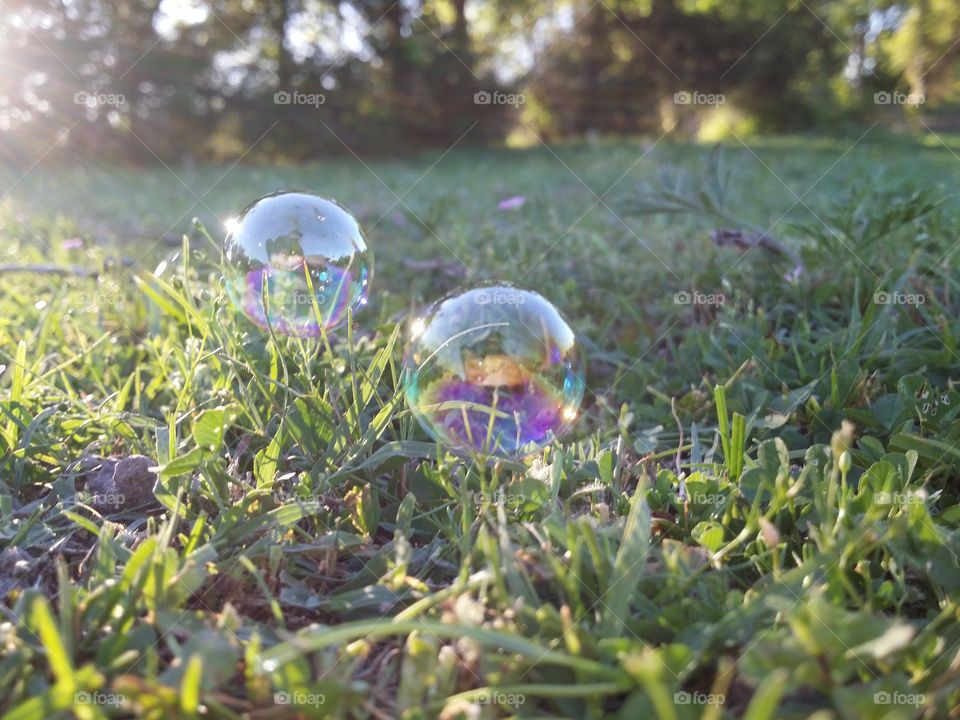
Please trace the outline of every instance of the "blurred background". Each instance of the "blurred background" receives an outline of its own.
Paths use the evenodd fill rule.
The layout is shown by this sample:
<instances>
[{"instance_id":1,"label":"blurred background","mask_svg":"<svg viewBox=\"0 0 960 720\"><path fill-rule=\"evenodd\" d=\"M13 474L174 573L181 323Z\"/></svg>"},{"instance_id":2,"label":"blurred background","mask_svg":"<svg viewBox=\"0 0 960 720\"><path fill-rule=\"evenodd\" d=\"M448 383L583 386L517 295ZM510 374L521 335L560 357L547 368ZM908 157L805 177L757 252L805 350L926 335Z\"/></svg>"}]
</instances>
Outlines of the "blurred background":
<instances>
[{"instance_id":1,"label":"blurred background","mask_svg":"<svg viewBox=\"0 0 960 720\"><path fill-rule=\"evenodd\" d=\"M291 164L334 155L394 156L453 145L514 147L579 138L668 133L708 141L762 134L806 132L833 133L876 124L895 130L948 132L960 129L960 4L955 0L597 0L399 0L0 0L0 166L23 172L42 159L45 166L91 160L136 164L249 161Z\"/></svg>"}]
</instances>

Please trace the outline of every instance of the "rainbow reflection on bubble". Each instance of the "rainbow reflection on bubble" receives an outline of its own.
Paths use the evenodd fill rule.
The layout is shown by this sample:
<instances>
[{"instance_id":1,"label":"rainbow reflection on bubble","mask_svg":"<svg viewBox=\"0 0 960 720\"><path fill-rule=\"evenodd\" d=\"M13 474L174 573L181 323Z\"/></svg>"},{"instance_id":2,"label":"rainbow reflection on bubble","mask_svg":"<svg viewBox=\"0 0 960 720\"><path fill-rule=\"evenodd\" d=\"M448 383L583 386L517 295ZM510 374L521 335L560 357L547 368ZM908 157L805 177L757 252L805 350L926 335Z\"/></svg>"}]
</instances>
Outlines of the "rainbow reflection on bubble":
<instances>
[{"instance_id":1,"label":"rainbow reflection on bubble","mask_svg":"<svg viewBox=\"0 0 960 720\"><path fill-rule=\"evenodd\" d=\"M341 324L349 312L366 303L372 274L372 254L356 219L338 203L313 194L298 192L280 192L260 198L229 223L223 251L223 265L228 293L234 303L254 324L265 330L271 327L277 333L306 337L316 336Z\"/></svg>"},{"instance_id":2,"label":"rainbow reflection on bubble","mask_svg":"<svg viewBox=\"0 0 960 720\"><path fill-rule=\"evenodd\" d=\"M457 452L517 458L536 452L564 432L577 416L584 389L584 377L579 348L571 328L552 304L537 293L503 284L486 284L448 295L412 324L413 337L405 357L404 386L407 404L429 435Z\"/></svg>"}]
</instances>

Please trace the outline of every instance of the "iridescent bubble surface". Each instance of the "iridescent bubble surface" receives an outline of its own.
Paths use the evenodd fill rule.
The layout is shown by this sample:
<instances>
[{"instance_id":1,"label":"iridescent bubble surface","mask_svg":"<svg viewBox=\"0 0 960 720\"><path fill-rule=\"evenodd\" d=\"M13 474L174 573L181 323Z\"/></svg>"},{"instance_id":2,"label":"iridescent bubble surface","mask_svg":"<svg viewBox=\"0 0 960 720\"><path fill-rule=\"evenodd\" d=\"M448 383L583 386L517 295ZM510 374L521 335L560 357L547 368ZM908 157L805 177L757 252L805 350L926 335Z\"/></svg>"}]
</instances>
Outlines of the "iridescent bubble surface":
<instances>
[{"instance_id":1,"label":"iridescent bubble surface","mask_svg":"<svg viewBox=\"0 0 960 720\"><path fill-rule=\"evenodd\" d=\"M576 418L584 390L584 376L581 355L574 333L557 309L539 294L504 284L487 284L456 292L435 303L424 316L411 323L412 338L405 357L404 386L407 404L427 432L438 441L460 453L518 458L535 452L564 432Z\"/></svg>"},{"instance_id":2,"label":"iridescent bubble surface","mask_svg":"<svg viewBox=\"0 0 960 720\"><path fill-rule=\"evenodd\" d=\"M299 192L280 192L260 198L227 224L228 230L223 249L223 261L227 290L234 304L255 324L265 330L271 326L276 333L305 337L321 335L321 328L329 331L345 321L348 309L355 311L367 301L372 274L372 256L357 220L337 202L314 194Z\"/></svg>"}]
</instances>

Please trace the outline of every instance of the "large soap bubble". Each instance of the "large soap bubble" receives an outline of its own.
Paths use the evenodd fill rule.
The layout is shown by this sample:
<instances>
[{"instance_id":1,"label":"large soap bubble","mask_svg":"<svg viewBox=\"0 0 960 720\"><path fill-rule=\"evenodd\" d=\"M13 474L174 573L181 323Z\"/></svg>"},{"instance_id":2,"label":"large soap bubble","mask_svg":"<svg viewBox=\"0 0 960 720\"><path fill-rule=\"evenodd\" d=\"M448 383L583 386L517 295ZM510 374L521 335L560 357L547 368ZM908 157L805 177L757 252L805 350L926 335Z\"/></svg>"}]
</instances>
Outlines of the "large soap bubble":
<instances>
[{"instance_id":1,"label":"large soap bubble","mask_svg":"<svg viewBox=\"0 0 960 720\"><path fill-rule=\"evenodd\" d=\"M413 321L412 339L405 357L404 385L407 403L426 431L438 441L461 453L519 458L537 451L563 432L577 416L584 389L583 365L574 333L555 307L539 294L504 284L486 284L452 294L434 304L423 317Z\"/></svg>"},{"instance_id":2,"label":"large soap bubble","mask_svg":"<svg viewBox=\"0 0 960 720\"><path fill-rule=\"evenodd\" d=\"M253 322L264 330L271 326L277 333L300 336L316 336L341 324L346 318L348 309L355 309L366 303L372 274L372 256L357 220L337 202L313 194L298 192L280 192L262 197L228 223L228 233L224 243L223 260L228 292L235 305Z\"/></svg>"}]
</instances>

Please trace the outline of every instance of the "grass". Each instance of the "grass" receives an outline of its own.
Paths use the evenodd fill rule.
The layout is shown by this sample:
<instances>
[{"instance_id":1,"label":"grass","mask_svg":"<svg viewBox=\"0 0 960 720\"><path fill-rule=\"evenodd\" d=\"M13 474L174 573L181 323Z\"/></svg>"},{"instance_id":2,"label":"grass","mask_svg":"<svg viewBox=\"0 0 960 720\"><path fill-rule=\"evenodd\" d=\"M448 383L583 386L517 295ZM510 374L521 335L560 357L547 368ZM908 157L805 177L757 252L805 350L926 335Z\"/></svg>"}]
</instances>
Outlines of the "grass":
<instances>
[{"instance_id":1,"label":"grass","mask_svg":"<svg viewBox=\"0 0 960 720\"><path fill-rule=\"evenodd\" d=\"M353 159L295 168L34 169L7 193L0 213L1 263L81 266L97 277L6 272L0 293L0 586L3 598L0 710L7 718L96 717L577 718L940 718L960 706L960 585L958 284L953 251L960 232L959 161L946 146L869 134L862 139L787 138L710 150L663 140L488 152L469 150L366 165ZM567 438L524 463L460 460L426 438L398 395L399 362L409 321L430 299L479 278L502 278L543 292L570 318L590 359L584 413ZM217 268L218 223L265 191L302 186L338 197L362 217L377 259L371 305L328 344L265 336L229 307ZM156 479L134 476L119 509L98 496L98 467L139 454L160 469ZM767 230L780 243L747 250L711 241L712 228ZM499 199L524 194L519 210L496 211Z\"/></svg>"}]
</instances>

